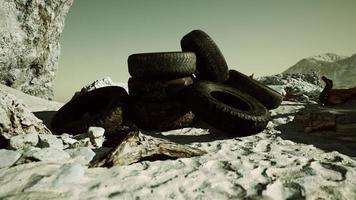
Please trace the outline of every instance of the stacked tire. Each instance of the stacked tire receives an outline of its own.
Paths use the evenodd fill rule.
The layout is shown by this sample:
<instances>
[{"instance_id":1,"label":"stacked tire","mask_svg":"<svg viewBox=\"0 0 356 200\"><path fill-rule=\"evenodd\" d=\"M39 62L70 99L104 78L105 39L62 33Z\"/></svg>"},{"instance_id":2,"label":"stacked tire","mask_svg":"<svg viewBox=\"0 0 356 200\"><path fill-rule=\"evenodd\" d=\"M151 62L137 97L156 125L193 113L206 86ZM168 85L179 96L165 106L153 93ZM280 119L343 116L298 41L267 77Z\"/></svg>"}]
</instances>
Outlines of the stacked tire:
<instances>
[{"instance_id":1,"label":"stacked tire","mask_svg":"<svg viewBox=\"0 0 356 200\"><path fill-rule=\"evenodd\" d=\"M194 114L184 103L181 98L181 92L188 86L193 84L192 75L196 69L196 57L194 52L162 52L160 53L146 53L130 55L128 59L128 68L131 76L128 81L129 94L132 100L130 107L131 119L142 129L146 130L163 131L181 128L188 126L194 121Z\"/></svg>"},{"instance_id":2,"label":"stacked tire","mask_svg":"<svg viewBox=\"0 0 356 200\"><path fill-rule=\"evenodd\" d=\"M197 68L195 74L196 79L195 83L186 90L185 97L186 103L198 117L212 126L221 130L240 136L255 134L264 130L270 119L270 114L268 109L273 109L278 107L282 100L282 96L270 88L243 74L234 70L228 70L228 66L223 55L216 44L208 34L200 30L194 30L183 37L181 41L182 50L196 53L197 61Z\"/></svg>"},{"instance_id":3,"label":"stacked tire","mask_svg":"<svg viewBox=\"0 0 356 200\"><path fill-rule=\"evenodd\" d=\"M74 134L86 131L91 126L100 126L105 128L107 134L115 136L125 119L130 119L140 128L146 130L163 131L182 128L192 124L196 116L217 129L239 136L251 135L260 132L265 129L270 119L270 114L268 110L277 108L282 103L282 96L274 90L251 78L235 70L229 70L226 61L218 47L208 34L200 30L195 30L182 37L181 42L182 52L143 53L130 55L128 59L128 67L131 77L128 81L129 95L123 88L114 86L96 89L71 100L58 111L52 121L52 127L57 133L65 132Z\"/></svg>"}]
</instances>

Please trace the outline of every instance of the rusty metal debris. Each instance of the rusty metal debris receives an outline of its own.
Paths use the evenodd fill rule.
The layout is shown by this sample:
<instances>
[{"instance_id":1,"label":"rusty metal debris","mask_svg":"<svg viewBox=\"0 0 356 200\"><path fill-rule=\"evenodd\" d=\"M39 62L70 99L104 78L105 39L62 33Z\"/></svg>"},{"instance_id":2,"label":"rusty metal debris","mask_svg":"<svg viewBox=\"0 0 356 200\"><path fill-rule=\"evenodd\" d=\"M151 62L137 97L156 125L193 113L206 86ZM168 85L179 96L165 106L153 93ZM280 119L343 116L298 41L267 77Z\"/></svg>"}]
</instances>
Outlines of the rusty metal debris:
<instances>
[{"instance_id":1,"label":"rusty metal debris","mask_svg":"<svg viewBox=\"0 0 356 200\"><path fill-rule=\"evenodd\" d=\"M356 100L356 87L345 89L332 89L333 87L333 81L324 76L322 76L322 80L325 82L325 86L319 97L319 100L322 104L332 106L343 104L347 102L352 100Z\"/></svg>"}]
</instances>

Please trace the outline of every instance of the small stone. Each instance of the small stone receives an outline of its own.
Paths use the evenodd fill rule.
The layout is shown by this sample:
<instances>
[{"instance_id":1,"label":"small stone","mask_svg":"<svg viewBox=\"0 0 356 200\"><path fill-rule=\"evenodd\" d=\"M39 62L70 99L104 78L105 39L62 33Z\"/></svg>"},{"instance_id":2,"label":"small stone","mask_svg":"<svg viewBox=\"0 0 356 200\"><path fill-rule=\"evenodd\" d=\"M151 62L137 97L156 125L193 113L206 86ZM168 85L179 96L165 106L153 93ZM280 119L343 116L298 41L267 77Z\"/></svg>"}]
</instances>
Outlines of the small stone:
<instances>
[{"instance_id":1,"label":"small stone","mask_svg":"<svg viewBox=\"0 0 356 200\"><path fill-rule=\"evenodd\" d=\"M52 162L61 162L69 159L70 157L70 155L66 152L60 149L54 148L42 148L44 149L36 150L32 151L28 157L39 161Z\"/></svg>"},{"instance_id":2,"label":"small stone","mask_svg":"<svg viewBox=\"0 0 356 200\"><path fill-rule=\"evenodd\" d=\"M0 149L0 169L3 168L12 166L21 156L21 154L15 151L3 149Z\"/></svg>"},{"instance_id":3,"label":"small stone","mask_svg":"<svg viewBox=\"0 0 356 200\"><path fill-rule=\"evenodd\" d=\"M64 145L64 148L66 148L72 145L77 142L77 140L72 138L72 137L73 136L66 133L62 133L64 134L60 135L60 137Z\"/></svg>"},{"instance_id":4,"label":"small stone","mask_svg":"<svg viewBox=\"0 0 356 200\"><path fill-rule=\"evenodd\" d=\"M87 147L94 148L94 147L91 142L90 139L91 138L85 138L80 140L79 140L75 143L71 145L70 144L70 148L74 148Z\"/></svg>"},{"instance_id":5,"label":"small stone","mask_svg":"<svg viewBox=\"0 0 356 200\"><path fill-rule=\"evenodd\" d=\"M103 144L105 140L104 136L105 130L104 128L100 127L89 127L88 131L88 135L92 144L96 147L101 147Z\"/></svg>"},{"instance_id":6,"label":"small stone","mask_svg":"<svg viewBox=\"0 0 356 200\"><path fill-rule=\"evenodd\" d=\"M88 136L91 138L96 138L103 137L105 132L105 129L101 127L89 127L88 132Z\"/></svg>"},{"instance_id":7,"label":"small stone","mask_svg":"<svg viewBox=\"0 0 356 200\"><path fill-rule=\"evenodd\" d=\"M77 134L72 136L73 139L80 140L90 137L88 135L88 133L80 133L82 134Z\"/></svg>"},{"instance_id":8,"label":"small stone","mask_svg":"<svg viewBox=\"0 0 356 200\"><path fill-rule=\"evenodd\" d=\"M11 138L9 142L9 148L12 149L16 150L21 149L28 146L36 146L38 143L39 142L38 135L37 133L27 133L29 134L22 135L18 135Z\"/></svg>"},{"instance_id":9,"label":"small stone","mask_svg":"<svg viewBox=\"0 0 356 200\"><path fill-rule=\"evenodd\" d=\"M61 170L60 172L54 180L52 184L55 187L62 186L60 185L66 184L79 182L80 180L84 175L84 168L79 164L66 164L59 170Z\"/></svg>"},{"instance_id":10,"label":"small stone","mask_svg":"<svg viewBox=\"0 0 356 200\"><path fill-rule=\"evenodd\" d=\"M86 165L90 163L93 158L94 158L95 154L93 150L90 149L92 148L86 147L81 147L79 148L73 149L69 149L65 150L70 156L81 164Z\"/></svg>"},{"instance_id":11,"label":"small stone","mask_svg":"<svg viewBox=\"0 0 356 200\"><path fill-rule=\"evenodd\" d=\"M105 139L106 138L103 137L99 138L91 139L91 143L95 146L94 147L100 148L98 147L102 147L105 140Z\"/></svg>"},{"instance_id":12,"label":"small stone","mask_svg":"<svg viewBox=\"0 0 356 200\"><path fill-rule=\"evenodd\" d=\"M39 146L42 148L51 147L59 149L63 149L63 144L62 140L58 139L55 135L46 134L43 134L39 135Z\"/></svg>"}]
</instances>

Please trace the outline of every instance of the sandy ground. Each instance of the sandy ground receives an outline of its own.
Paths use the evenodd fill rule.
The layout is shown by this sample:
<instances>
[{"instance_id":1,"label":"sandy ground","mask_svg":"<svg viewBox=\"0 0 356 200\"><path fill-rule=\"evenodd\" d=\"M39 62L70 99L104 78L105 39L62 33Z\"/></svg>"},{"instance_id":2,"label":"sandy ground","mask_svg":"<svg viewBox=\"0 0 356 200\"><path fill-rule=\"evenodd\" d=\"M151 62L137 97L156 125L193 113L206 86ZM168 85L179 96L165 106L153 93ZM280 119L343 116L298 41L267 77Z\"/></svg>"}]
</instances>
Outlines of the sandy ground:
<instances>
[{"instance_id":1,"label":"sandy ground","mask_svg":"<svg viewBox=\"0 0 356 200\"><path fill-rule=\"evenodd\" d=\"M322 139L304 134L299 127L291 123L293 113L308 106L299 103L283 102L282 106L272 111L272 120L265 131L257 135L246 137L236 137L219 132L202 123L194 127L165 132L151 132L145 133L153 136L163 138L202 149L209 153L200 157L151 162L147 161L126 166L109 168L89 168L71 162L58 164L54 163L34 162L10 168L0 169L0 199L149 199L315 199L356 199L356 144Z\"/></svg>"}]
</instances>

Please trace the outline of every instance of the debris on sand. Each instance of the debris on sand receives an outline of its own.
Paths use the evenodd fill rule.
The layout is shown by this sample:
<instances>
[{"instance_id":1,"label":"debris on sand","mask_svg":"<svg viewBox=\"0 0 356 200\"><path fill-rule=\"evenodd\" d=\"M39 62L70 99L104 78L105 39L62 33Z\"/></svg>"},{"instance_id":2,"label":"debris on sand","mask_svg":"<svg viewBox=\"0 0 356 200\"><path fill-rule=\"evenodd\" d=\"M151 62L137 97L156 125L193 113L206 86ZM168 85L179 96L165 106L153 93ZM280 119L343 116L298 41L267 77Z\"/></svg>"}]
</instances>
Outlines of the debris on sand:
<instances>
[{"instance_id":1,"label":"debris on sand","mask_svg":"<svg viewBox=\"0 0 356 200\"><path fill-rule=\"evenodd\" d=\"M309 134L327 138L347 141L351 141L356 142L356 109L344 109L321 107L320 107L306 111L301 111L295 115L294 122L301 124L304 128L304 132Z\"/></svg>"},{"instance_id":2,"label":"debris on sand","mask_svg":"<svg viewBox=\"0 0 356 200\"><path fill-rule=\"evenodd\" d=\"M206 153L205 151L184 145L179 144L165 140L145 135L138 131L131 131L127 136L107 157L102 160L97 162L92 165L94 167L108 167L124 165L128 165L139 162L144 161L166 160L171 159L181 158L188 157L200 156Z\"/></svg>"},{"instance_id":3,"label":"debris on sand","mask_svg":"<svg viewBox=\"0 0 356 200\"><path fill-rule=\"evenodd\" d=\"M348 104L351 102L355 103L356 99L356 87L345 89L333 89L333 81L324 76L322 76L322 80L325 82L325 86L319 97L319 101L325 105L334 106L339 105Z\"/></svg>"}]
</instances>

